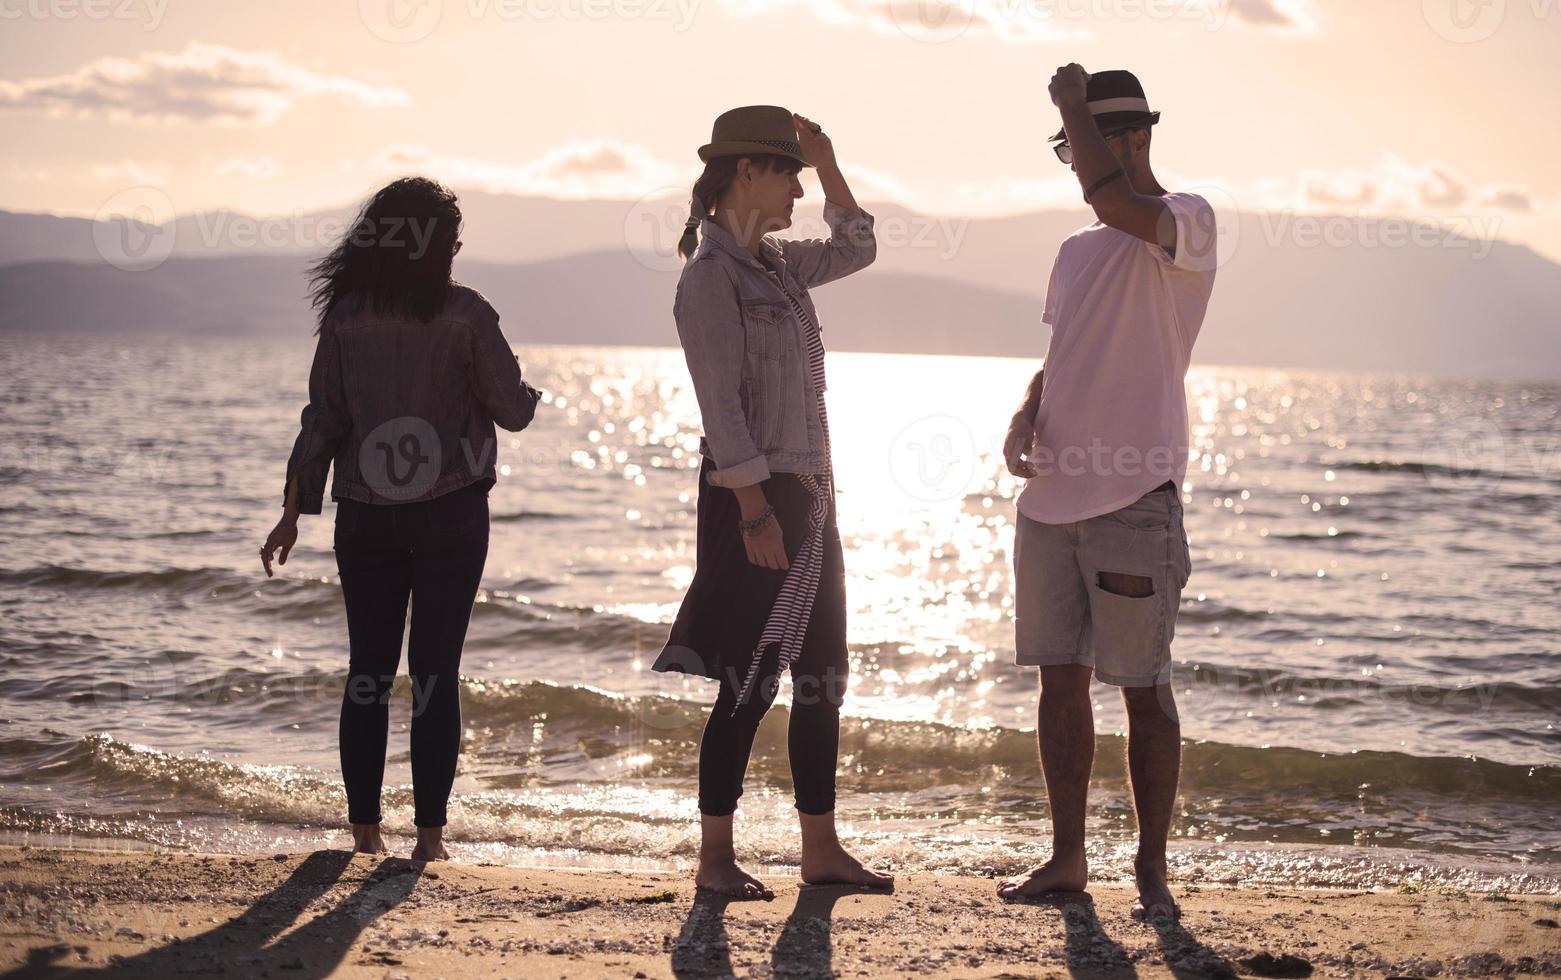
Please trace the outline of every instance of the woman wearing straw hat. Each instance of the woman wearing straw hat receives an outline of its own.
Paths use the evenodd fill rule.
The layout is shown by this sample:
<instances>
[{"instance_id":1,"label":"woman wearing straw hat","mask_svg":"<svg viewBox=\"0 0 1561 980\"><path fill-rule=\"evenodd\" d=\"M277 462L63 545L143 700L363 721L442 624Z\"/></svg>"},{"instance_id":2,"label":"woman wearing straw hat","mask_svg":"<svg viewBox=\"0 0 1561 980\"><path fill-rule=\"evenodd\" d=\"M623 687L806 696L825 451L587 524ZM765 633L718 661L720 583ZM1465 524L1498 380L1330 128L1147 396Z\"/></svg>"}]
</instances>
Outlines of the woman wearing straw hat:
<instances>
[{"instance_id":1,"label":"woman wearing straw hat","mask_svg":"<svg viewBox=\"0 0 1561 980\"><path fill-rule=\"evenodd\" d=\"M738 866L733 843L733 818L758 725L776 696L782 672L794 677L787 746L802 834L801 875L806 882L890 886L893 878L868 870L842 848L833 825L840 714L848 668L842 547L836 521L825 390L824 351L809 289L869 266L875 255L872 217L858 207L835 161L831 142L820 126L777 106L751 106L731 110L717 118L711 142L698 150L706 168L693 187L691 214L677 251L685 260L673 311L703 420L697 515L697 570L654 669L703 675L721 682L700 748L699 786L702 838L696 886L736 897L770 897L769 889ZM786 241L769 235L790 225L795 200L804 196L797 174L814 165L824 192L829 240Z\"/></svg>"}]
</instances>

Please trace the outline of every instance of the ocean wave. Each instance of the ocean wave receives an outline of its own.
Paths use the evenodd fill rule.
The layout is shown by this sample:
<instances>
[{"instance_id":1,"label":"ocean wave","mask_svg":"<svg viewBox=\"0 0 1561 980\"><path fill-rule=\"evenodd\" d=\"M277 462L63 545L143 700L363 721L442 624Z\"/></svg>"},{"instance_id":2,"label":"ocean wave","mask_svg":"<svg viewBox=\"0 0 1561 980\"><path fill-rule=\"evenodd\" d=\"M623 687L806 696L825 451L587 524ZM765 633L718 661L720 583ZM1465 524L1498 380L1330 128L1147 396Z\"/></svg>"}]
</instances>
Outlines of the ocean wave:
<instances>
[{"instance_id":1,"label":"ocean wave","mask_svg":"<svg viewBox=\"0 0 1561 980\"><path fill-rule=\"evenodd\" d=\"M490 514L490 523L511 523L541 521L553 521L574 519L577 515L563 513L536 511L517 511L519 512L495 513Z\"/></svg>"},{"instance_id":2,"label":"ocean wave","mask_svg":"<svg viewBox=\"0 0 1561 980\"><path fill-rule=\"evenodd\" d=\"M645 770L679 778L693 775L707 708L698 702L661 695L625 696L581 686L462 678L462 710L467 753L494 772L515 770L531 760L540 766L525 781L564 781L602 776L602 760L634 757ZM1561 766L1512 764L1485 758L1416 755L1391 751L1322 752L1299 747L1238 745L1209 740L1183 741L1181 791L1194 797L1284 794L1323 802L1410 794L1428 800L1537 804L1561 799ZM979 785L1010 778L1031 779L1038 777L1034 732L1004 727L972 728L935 723L846 716L843 720L840 747L843 779L867 790L894 788L906 791ZM321 671L289 676L230 671L186 686L182 699L216 699L226 706L259 705L276 722L287 712L314 721L309 739L317 739L338 706L344 681ZM129 772L181 793L221 778L227 770L211 759L190 759L188 773L177 757L153 752L154 767L113 739L95 735L78 739L68 774L119 779ZM783 702L770 712L757 737L753 755L758 771L785 771L787 710ZM1123 779L1125 736L1101 732L1096 739L1096 777ZM38 761L34 740L13 739L0 743L0 773L18 776ZM395 698L411 697L408 679L398 678Z\"/></svg>"},{"instance_id":3,"label":"ocean wave","mask_svg":"<svg viewBox=\"0 0 1561 980\"><path fill-rule=\"evenodd\" d=\"M1475 466L1453 466L1416 460L1357 460L1331 463L1329 468L1337 470L1377 473L1404 474L1473 482L1481 479L1522 481L1531 480L1530 476Z\"/></svg>"}]
</instances>

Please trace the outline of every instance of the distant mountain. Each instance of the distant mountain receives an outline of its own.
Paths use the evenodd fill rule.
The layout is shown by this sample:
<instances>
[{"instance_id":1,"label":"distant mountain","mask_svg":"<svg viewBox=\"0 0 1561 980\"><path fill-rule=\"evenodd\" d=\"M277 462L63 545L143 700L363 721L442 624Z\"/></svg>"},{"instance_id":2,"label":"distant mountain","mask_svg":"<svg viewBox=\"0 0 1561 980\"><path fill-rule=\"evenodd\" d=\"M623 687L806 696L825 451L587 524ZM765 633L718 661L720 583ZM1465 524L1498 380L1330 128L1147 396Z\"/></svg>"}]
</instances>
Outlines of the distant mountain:
<instances>
[{"instance_id":1,"label":"distant mountain","mask_svg":"<svg viewBox=\"0 0 1561 980\"><path fill-rule=\"evenodd\" d=\"M1381 224L1349 217L1305 219L1351 230L1344 246L1319 245L1292 216L1243 213L1221 232L1234 249L1224 260L1194 360L1199 363L1409 371L1454 375L1561 378L1561 267L1523 246L1439 236L1419 245L1390 246ZM171 330L232 333L309 330L303 267L325 247L317 238L346 219L344 209L285 219L256 219L222 212L185 216L170 229L114 227L79 219L0 212L0 330ZM457 275L491 296L516 343L675 344L669 310L678 264L665 255L681 223L680 202L572 202L466 192L462 196L467 217ZM1052 211L994 219L935 219L890 204L875 204L880 242L879 261L865 274L819 289L816 295L830 344L837 349L1038 356L1044 353L1047 331L1038 321L1048 273L1061 239L1086 222L1083 212ZM125 272L103 264L98 242L128 233L171 235L172 258L147 271ZM815 211L798 222L803 234L822 230Z\"/></svg>"},{"instance_id":2,"label":"distant mountain","mask_svg":"<svg viewBox=\"0 0 1561 980\"><path fill-rule=\"evenodd\" d=\"M149 270L130 272L99 264L52 262L0 266L0 330L63 333L162 332L251 335L256 333L307 336L314 326L304 293L307 259L281 256L231 256L201 259L173 258ZM503 328L513 343L672 346L678 342L670 314L676 276L646 268L627 253L618 250L524 265L463 263L458 271L462 280L483 292L500 312ZM816 293L829 346L843 350L884 350L892 338L896 350L929 353L1010 354L1038 356L1044 352L1046 335L1035 319L1034 298L945 281L888 274L856 278ZM984 336L960 336L960 322L991 324Z\"/></svg>"}]
</instances>

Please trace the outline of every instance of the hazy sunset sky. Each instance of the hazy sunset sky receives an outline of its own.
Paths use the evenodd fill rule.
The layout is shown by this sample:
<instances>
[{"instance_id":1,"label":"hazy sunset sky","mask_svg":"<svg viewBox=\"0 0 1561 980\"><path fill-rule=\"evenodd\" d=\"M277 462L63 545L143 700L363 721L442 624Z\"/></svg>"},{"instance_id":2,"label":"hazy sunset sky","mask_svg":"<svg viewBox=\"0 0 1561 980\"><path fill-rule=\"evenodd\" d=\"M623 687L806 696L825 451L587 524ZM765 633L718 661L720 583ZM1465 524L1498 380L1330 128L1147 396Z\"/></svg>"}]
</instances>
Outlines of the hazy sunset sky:
<instances>
[{"instance_id":1,"label":"hazy sunset sky","mask_svg":"<svg viewBox=\"0 0 1561 980\"><path fill-rule=\"evenodd\" d=\"M1163 119L1155 134L1154 163L1168 187L1215 186L1243 209L1285 209L1496 222L1497 233L1561 260L1561 90L1561 0L970 0L946 9L913 0L328 0L242 3L181 0L0 0L0 107L6 152L0 162L0 208L92 215L117 193L142 184L160 188L179 212L223 207L265 215L353 202L392 174L419 169L459 187L551 196L632 199L687 184L697 172L696 151L717 112L738 104L780 103L823 122L861 198L896 200L925 212L996 214L1079 204L1077 186L1044 142L1059 122L1044 90L1054 68L1066 62L1136 71Z\"/></svg>"}]
</instances>

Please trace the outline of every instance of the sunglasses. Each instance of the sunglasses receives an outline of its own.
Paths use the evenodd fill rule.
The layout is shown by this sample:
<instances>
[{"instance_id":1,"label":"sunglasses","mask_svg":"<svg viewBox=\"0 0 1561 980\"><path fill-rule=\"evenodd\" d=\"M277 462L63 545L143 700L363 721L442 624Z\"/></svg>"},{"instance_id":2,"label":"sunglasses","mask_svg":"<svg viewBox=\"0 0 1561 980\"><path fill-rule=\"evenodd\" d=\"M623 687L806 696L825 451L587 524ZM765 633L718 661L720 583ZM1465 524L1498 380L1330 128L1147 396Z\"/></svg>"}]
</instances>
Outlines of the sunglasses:
<instances>
[{"instance_id":1,"label":"sunglasses","mask_svg":"<svg viewBox=\"0 0 1561 980\"><path fill-rule=\"evenodd\" d=\"M1071 165L1075 159L1071 147L1065 139L1064 141L1053 146L1054 151L1061 162L1066 165ZM1102 134L1102 138L1109 141L1143 127L1135 126L1110 131Z\"/></svg>"}]
</instances>

